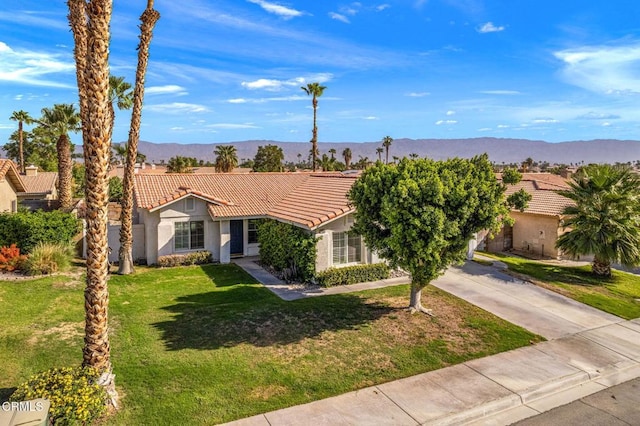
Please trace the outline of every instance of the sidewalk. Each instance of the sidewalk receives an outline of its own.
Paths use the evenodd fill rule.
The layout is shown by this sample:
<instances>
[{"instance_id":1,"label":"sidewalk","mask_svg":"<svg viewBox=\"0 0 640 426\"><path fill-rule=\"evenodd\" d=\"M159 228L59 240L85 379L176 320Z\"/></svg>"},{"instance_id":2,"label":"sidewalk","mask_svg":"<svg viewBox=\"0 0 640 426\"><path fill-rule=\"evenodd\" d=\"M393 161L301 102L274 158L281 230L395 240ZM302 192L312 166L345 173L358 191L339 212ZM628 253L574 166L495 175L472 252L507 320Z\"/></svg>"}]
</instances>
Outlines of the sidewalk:
<instances>
[{"instance_id":1,"label":"sidewalk","mask_svg":"<svg viewBox=\"0 0 640 426\"><path fill-rule=\"evenodd\" d=\"M505 319L546 337L549 341L368 388L330 398L238 420L230 425L415 425L419 424L450 425L506 425L541 413L640 376L640 320L626 321L507 275L492 267L467 262L463 267L450 269L445 275L434 282L435 286L452 293ZM300 291L299 297L309 297Z\"/></svg>"}]
</instances>

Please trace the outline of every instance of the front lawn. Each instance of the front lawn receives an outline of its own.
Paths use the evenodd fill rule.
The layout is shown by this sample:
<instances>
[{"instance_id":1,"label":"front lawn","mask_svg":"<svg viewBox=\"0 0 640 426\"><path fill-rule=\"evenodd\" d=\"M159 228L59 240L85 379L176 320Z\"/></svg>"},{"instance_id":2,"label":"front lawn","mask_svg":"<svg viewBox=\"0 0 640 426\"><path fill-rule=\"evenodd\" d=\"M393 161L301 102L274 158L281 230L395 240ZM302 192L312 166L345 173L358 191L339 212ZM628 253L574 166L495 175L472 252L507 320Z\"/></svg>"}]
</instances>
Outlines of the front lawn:
<instances>
[{"instance_id":1,"label":"front lawn","mask_svg":"<svg viewBox=\"0 0 640 426\"><path fill-rule=\"evenodd\" d=\"M536 284L557 292L573 299L615 315L625 319L632 319L640 317L640 276L616 270L612 270L612 277L608 279L596 277L591 273L591 265L576 267L548 264L538 261L494 253L482 253L484 255L498 259L506 264L510 270L533 278Z\"/></svg>"},{"instance_id":2,"label":"front lawn","mask_svg":"<svg viewBox=\"0 0 640 426\"><path fill-rule=\"evenodd\" d=\"M434 310L437 316L412 315L402 309L408 302L408 285L356 293L312 298L291 302L282 301L234 265L209 265L162 269L141 268L132 276L112 276L109 282L112 359L123 407L108 423L118 425L193 424L214 424L315 400L530 344L541 338L433 287L425 288L423 303ZM54 277L29 281L0 283L0 401L4 401L16 385L36 372L56 366L72 366L80 363L83 331L83 284L78 277Z\"/></svg>"}]
</instances>

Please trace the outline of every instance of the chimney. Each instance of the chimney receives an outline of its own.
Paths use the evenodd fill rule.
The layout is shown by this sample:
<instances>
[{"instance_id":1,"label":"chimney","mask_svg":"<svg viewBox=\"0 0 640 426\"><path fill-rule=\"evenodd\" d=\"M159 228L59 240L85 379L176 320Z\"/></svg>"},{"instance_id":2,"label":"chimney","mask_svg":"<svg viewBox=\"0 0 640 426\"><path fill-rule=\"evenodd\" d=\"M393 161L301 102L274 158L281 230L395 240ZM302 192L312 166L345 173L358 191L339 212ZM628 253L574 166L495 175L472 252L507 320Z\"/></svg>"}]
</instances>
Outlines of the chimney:
<instances>
[{"instance_id":1,"label":"chimney","mask_svg":"<svg viewBox=\"0 0 640 426\"><path fill-rule=\"evenodd\" d=\"M31 165L25 168L26 177L27 176L37 176L37 173L38 169L35 165Z\"/></svg>"}]
</instances>

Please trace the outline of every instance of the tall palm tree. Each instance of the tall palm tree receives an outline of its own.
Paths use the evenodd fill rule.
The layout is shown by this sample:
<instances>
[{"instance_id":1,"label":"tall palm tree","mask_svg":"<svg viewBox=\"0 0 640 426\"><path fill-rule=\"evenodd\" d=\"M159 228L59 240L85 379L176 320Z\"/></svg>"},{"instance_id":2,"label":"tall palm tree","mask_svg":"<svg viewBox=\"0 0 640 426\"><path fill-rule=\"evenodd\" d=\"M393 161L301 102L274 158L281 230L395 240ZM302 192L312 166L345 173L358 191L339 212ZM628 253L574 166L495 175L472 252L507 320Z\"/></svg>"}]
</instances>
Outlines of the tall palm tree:
<instances>
[{"instance_id":1,"label":"tall palm tree","mask_svg":"<svg viewBox=\"0 0 640 426\"><path fill-rule=\"evenodd\" d=\"M345 148L342 153L342 155L345 161L346 170L349 170L350 168L352 157L352 152L350 148Z\"/></svg>"},{"instance_id":2,"label":"tall palm tree","mask_svg":"<svg viewBox=\"0 0 640 426\"><path fill-rule=\"evenodd\" d=\"M383 151L384 153L384 148L380 147L377 147L376 150L376 152L378 156L378 161L381 161L381 156Z\"/></svg>"},{"instance_id":3,"label":"tall palm tree","mask_svg":"<svg viewBox=\"0 0 640 426\"><path fill-rule=\"evenodd\" d=\"M106 387L112 404L117 407L117 396L110 356L110 346L108 332L108 311L109 297L107 283L108 272L107 213L108 191L108 168L111 149L109 135L110 122L109 109L109 61L110 23L112 11L112 0L92 0L89 4L84 0L68 0L69 13L68 17L74 39L74 53L82 122L85 166L86 234L86 244L87 256L86 262L85 315L85 332L83 352L83 365L95 367L102 373L99 382Z\"/></svg>"},{"instance_id":4,"label":"tall palm tree","mask_svg":"<svg viewBox=\"0 0 640 426\"><path fill-rule=\"evenodd\" d=\"M385 163L388 164L389 162L389 149L394 139L389 136L385 136L382 140L382 145L385 149Z\"/></svg>"},{"instance_id":5,"label":"tall palm tree","mask_svg":"<svg viewBox=\"0 0 640 426\"><path fill-rule=\"evenodd\" d=\"M56 139L56 145L58 164L58 197L60 204L60 208L64 210L71 208L73 201L73 177L72 175L73 165L69 132L77 132L81 130L81 122L80 115L73 104L55 104L53 108L42 108L42 116L37 122L42 126Z\"/></svg>"},{"instance_id":6,"label":"tall palm tree","mask_svg":"<svg viewBox=\"0 0 640 426\"><path fill-rule=\"evenodd\" d=\"M214 151L215 156L216 154L215 167L217 172L227 173L232 171L238 164L237 151L235 147L231 145L226 146L217 146Z\"/></svg>"},{"instance_id":7,"label":"tall palm tree","mask_svg":"<svg viewBox=\"0 0 640 426\"><path fill-rule=\"evenodd\" d=\"M593 254L592 271L597 276L611 276L611 262L619 262L627 266L637 266L640 262L640 177L625 166L602 165L588 165L569 183L570 189L557 192L576 203L564 209L563 227L570 230L557 239L556 246L567 254L574 256Z\"/></svg>"},{"instance_id":8,"label":"tall palm tree","mask_svg":"<svg viewBox=\"0 0 640 426\"><path fill-rule=\"evenodd\" d=\"M109 111L111 123L110 132L110 140L112 140L113 129L115 120L115 114L114 105L115 103L120 110L127 110L131 108L133 103L133 94L131 90L131 84L125 81L123 77L118 77L111 75L109 77Z\"/></svg>"},{"instance_id":9,"label":"tall palm tree","mask_svg":"<svg viewBox=\"0 0 640 426\"><path fill-rule=\"evenodd\" d=\"M112 145L112 151L118 158L121 164L124 165L126 157L127 151L127 145L126 143L124 144Z\"/></svg>"},{"instance_id":10,"label":"tall palm tree","mask_svg":"<svg viewBox=\"0 0 640 426\"><path fill-rule=\"evenodd\" d=\"M318 102L317 98L321 96L326 88L326 86L322 86L317 82L309 83L301 88L306 94L312 96L313 116L313 127L311 143L312 143L312 170L316 172L317 164L316 166L317 160L318 151L317 144L318 141L317 136L317 112Z\"/></svg>"},{"instance_id":11,"label":"tall palm tree","mask_svg":"<svg viewBox=\"0 0 640 426\"><path fill-rule=\"evenodd\" d=\"M23 110L14 111L10 118L13 121L17 121L18 123L19 162L19 168L21 173L24 174L25 172L24 149L23 128L23 124L30 124L34 121L27 112Z\"/></svg>"},{"instance_id":12,"label":"tall palm tree","mask_svg":"<svg viewBox=\"0 0 640 426\"><path fill-rule=\"evenodd\" d=\"M335 154L337 153L336 149L332 148L327 151L331 154L331 159L334 160L335 158Z\"/></svg>"},{"instance_id":13,"label":"tall palm tree","mask_svg":"<svg viewBox=\"0 0 640 426\"><path fill-rule=\"evenodd\" d=\"M125 163L121 204L122 208L120 218L121 223L120 234L119 265L118 274L129 274L133 272L132 242L133 236L132 229L133 205L134 166L136 161L140 134L141 117L144 97L144 89L149 53L149 48L153 35L153 29L160 15L153 7L154 1L148 0L147 5L140 18L141 22L140 29L140 39L138 47L138 59L133 97L131 121L127 145L127 155Z\"/></svg>"}]
</instances>

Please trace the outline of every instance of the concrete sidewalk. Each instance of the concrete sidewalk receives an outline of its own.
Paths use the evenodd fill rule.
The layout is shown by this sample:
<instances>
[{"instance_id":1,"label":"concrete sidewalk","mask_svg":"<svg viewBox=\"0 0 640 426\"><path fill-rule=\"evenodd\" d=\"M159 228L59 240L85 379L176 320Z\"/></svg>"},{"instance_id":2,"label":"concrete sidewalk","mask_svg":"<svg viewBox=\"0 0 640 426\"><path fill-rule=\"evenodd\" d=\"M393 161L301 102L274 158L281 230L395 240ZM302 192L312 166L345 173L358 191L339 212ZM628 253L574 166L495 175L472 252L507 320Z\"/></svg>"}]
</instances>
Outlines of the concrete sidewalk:
<instances>
[{"instance_id":1,"label":"concrete sidewalk","mask_svg":"<svg viewBox=\"0 0 640 426\"><path fill-rule=\"evenodd\" d=\"M230 423L234 425L402 425L433 424L506 425L535 415L640 376L640 320L625 321L554 293L513 278L494 268L468 262L463 267L451 269L433 284L506 319L546 337L549 341L511 351L333 397L260 415Z\"/></svg>"}]
</instances>

